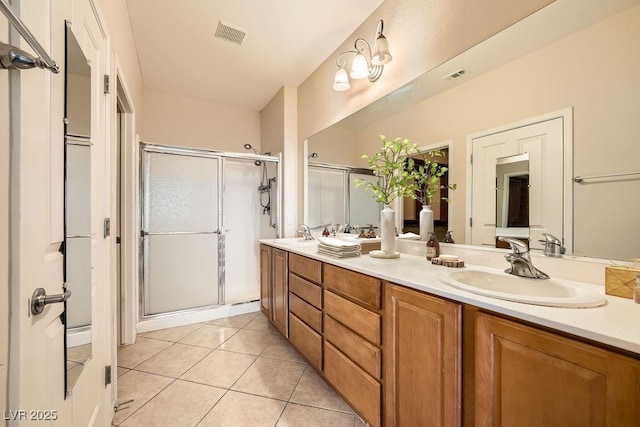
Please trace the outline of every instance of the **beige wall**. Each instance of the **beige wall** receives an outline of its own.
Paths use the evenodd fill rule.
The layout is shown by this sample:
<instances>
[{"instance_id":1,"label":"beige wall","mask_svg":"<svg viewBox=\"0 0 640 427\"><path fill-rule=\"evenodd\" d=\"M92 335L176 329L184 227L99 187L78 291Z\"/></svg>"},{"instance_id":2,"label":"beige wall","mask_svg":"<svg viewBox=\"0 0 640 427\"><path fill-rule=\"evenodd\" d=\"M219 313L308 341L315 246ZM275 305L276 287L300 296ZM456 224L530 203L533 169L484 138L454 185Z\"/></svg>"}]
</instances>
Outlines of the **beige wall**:
<instances>
[{"instance_id":1,"label":"beige wall","mask_svg":"<svg viewBox=\"0 0 640 427\"><path fill-rule=\"evenodd\" d=\"M0 71L0 413L4 414L7 407L8 344L9 324L9 193L10 144L9 93L9 71ZM9 41L8 32L8 23L2 14L0 20L0 40L5 42Z\"/></svg>"},{"instance_id":2,"label":"beige wall","mask_svg":"<svg viewBox=\"0 0 640 427\"><path fill-rule=\"evenodd\" d=\"M298 199L302 200L301 188L295 180L286 181L285 176L294 176L296 169L300 167L302 151L298 151L297 136L297 92L295 88L284 86L278 92L260 113L260 134L263 152L269 151L274 155L282 153L283 169L283 180L281 184L283 205L282 207L284 218L281 219L283 226L280 237L295 235L297 225L289 212L297 210Z\"/></svg>"},{"instance_id":3,"label":"beige wall","mask_svg":"<svg viewBox=\"0 0 640 427\"><path fill-rule=\"evenodd\" d=\"M318 134L309 139L308 150L310 154L316 151L318 158L308 160L312 161L344 165L355 165L359 163L360 153L357 152L356 139L356 135L355 131L341 128L334 126Z\"/></svg>"},{"instance_id":4,"label":"beige wall","mask_svg":"<svg viewBox=\"0 0 640 427\"><path fill-rule=\"evenodd\" d=\"M144 129L143 141L149 143L224 151L245 152L243 145L247 142L260 150L260 113L256 112L185 97L177 96L145 88L144 93L142 125Z\"/></svg>"},{"instance_id":5,"label":"beige wall","mask_svg":"<svg viewBox=\"0 0 640 427\"><path fill-rule=\"evenodd\" d=\"M275 155L284 151L284 117L285 89L283 86L272 99L263 109L260 114L261 151L270 152Z\"/></svg>"},{"instance_id":6,"label":"beige wall","mask_svg":"<svg viewBox=\"0 0 640 427\"><path fill-rule=\"evenodd\" d=\"M465 240L466 136L482 130L573 106L574 118L574 158L576 175L623 171L639 171L638 162L640 155L640 104L638 97L640 90L640 5L628 10L523 57L422 102L357 132L358 151L362 153L373 153L378 147L378 133L405 137L421 145L435 144L449 139L453 140L450 183L458 183L458 189L450 194L453 205L453 223L450 227L461 242ZM619 207L619 203L609 200L612 195L602 186L581 186L576 191L576 250L581 245L597 245L602 237L602 224L593 224L594 206L598 212L608 203ZM637 209L629 209L627 224L637 223ZM580 197L579 191L598 191L593 197ZM592 215L579 215L589 211Z\"/></svg>"},{"instance_id":7,"label":"beige wall","mask_svg":"<svg viewBox=\"0 0 640 427\"><path fill-rule=\"evenodd\" d=\"M115 52L121 68L122 76L126 83L136 115L135 132L143 136L142 122L143 80L136 48L130 23L126 0L97 0L103 17L106 22L106 25L110 39L110 48L111 52ZM115 85L115 75L112 84Z\"/></svg>"}]
</instances>

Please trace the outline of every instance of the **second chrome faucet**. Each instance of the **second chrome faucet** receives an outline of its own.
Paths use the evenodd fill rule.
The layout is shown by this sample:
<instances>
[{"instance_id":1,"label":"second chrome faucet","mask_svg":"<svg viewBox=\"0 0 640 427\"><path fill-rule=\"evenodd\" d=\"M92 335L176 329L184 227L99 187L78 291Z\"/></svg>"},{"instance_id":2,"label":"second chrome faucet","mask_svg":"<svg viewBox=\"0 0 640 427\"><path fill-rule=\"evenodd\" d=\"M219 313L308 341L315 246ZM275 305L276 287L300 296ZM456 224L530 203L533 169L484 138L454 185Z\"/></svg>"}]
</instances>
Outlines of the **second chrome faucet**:
<instances>
[{"instance_id":1,"label":"second chrome faucet","mask_svg":"<svg viewBox=\"0 0 640 427\"><path fill-rule=\"evenodd\" d=\"M512 252L505 255L505 259L512 265L504 271L510 274L522 277L541 279L549 279L550 277L545 273L537 269L533 264L530 258L529 249L528 245L524 242L518 239L503 237L498 237L498 239L507 243L511 246Z\"/></svg>"}]
</instances>

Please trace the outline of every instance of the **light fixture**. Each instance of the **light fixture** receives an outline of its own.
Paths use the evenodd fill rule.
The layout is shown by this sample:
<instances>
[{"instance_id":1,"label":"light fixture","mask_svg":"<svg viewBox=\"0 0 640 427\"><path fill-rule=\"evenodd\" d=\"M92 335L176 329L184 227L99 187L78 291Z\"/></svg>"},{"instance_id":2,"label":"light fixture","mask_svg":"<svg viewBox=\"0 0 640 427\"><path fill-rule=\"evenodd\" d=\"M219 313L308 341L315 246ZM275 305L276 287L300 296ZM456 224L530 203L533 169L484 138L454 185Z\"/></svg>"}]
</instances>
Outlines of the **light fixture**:
<instances>
[{"instance_id":1,"label":"light fixture","mask_svg":"<svg viewBox=\"0 0 640 427\"><path fill-rule=\"evenodd\" d=\"M335 73L333 88L336 91L345 91L351 88L349 77L353 79L363 79L367 78L370 82L374 82L378 80L382 74L385 64L389 63L392 59L387 40L383 34L383 20L380 20L376 31L373 53L369 44L365 39L361 38L356 39L354 43L355 50L351 50L343 52L337 57L336 62L339 70ZM348 75L345 68L346 64L344 56L348 54L356 54L351 65L351 70Z\"/></svg>"}]
</instances>

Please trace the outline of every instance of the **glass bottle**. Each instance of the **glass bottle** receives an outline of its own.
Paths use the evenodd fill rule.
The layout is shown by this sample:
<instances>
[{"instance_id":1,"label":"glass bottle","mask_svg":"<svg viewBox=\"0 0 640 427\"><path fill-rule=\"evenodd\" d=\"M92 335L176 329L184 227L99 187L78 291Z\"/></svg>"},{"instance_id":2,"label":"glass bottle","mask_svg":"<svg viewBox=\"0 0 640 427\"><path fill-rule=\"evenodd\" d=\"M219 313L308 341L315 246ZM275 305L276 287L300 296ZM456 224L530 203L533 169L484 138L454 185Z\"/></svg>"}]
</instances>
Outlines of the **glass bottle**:
<instances>
[{"instance_id":1,"label":"glass bottle","mask_svg":"<svg viewBox=\"0 0 640 427\"><path fill-rule=\"evenodd\" d=\"M440 248L439 243L436 238L434 233L430 233L430 236L428 242L427 240L426 249L426 256L427 260L432 260L430 259L435 258L439 257L440 253Z\"/></svg>"},{"instance_id":2,"label":"glass bottle","mask_svg":"<svg viewBox=\"0 0 640 427\"><path fill-rule=\"evenodd\" d=\"M634 302L640 304L640 275L636 277L636 285L634 289L633 290L633 298Z\"/></svg>"}]
</instances>

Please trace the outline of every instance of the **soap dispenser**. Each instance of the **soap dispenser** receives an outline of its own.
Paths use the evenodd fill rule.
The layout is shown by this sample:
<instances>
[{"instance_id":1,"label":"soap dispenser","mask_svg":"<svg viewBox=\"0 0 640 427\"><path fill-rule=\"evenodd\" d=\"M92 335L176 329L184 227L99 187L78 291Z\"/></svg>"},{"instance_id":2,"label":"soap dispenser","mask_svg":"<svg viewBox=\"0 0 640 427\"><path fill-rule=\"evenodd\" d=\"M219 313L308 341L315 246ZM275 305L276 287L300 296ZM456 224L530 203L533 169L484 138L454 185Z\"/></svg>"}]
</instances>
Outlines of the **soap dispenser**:
<instances>
[{"instance_id":1,"label":"soap dispenser","mask_svg":"<svg viewBox=\"0 0 640 427\"><path fill-rule=\"evenodd\" d=\"M323 231L322 234L325 238L326 237L330 236L330 233L327 227L325 226Z\"/></svg>"},{"instance_id":2,"label":"soap dispenser","mask_svg":"<svg viewBox=\"0 0 640 427\"><path fill-rule=\"evenodd\" d=\"M449 243L453 244L455 243L451 235L452 231L447 231L443 240L443 243Z\"/></svg>"},{"instance_id":3,"label":"soap dispenser","mask_svg":"<svg viewBox=\"0 0 640 427\"><path fill-rule=\"evenodd\" d=\"M426 256L427 260L432 260L430 259L435 258L439 257L440 253L440 247L438 242L433 231L432 233L431 231L429 240L427 241L426 248Z\"/></svg>"}]
</instances>

